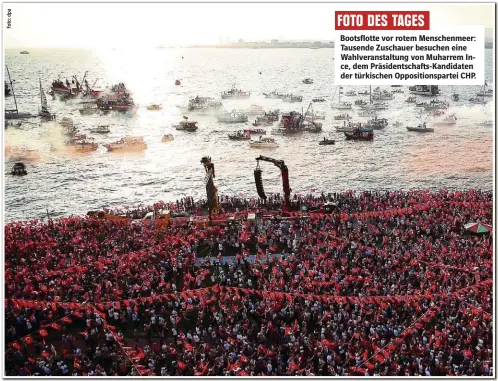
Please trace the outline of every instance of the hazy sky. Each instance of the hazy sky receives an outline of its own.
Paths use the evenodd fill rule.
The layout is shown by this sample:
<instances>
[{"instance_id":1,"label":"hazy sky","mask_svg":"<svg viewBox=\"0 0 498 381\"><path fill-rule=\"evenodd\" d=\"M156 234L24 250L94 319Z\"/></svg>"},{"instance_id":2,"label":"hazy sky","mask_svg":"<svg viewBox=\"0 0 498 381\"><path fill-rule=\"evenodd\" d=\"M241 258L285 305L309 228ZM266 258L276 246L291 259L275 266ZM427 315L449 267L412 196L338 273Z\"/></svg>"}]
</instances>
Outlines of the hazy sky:
<instances>
[{"instance_id":1,"label":"hazy sky","mask_svg":"<svg viewBox=\"0 0 498 381\"><path fill-rule=\"evenodd\" d=\"M431 28L462 24L469 25L482 25L486 28L494 28L494 4L377 4L268 4L219 4L170 4L150 3L146 4L114 3L33 3L27 4L3 3L3 11L5 24L7 9L11 9L12 28L4 30L4 47L85 47L165 45L204 44L217 44L220 37L230 37L233 41L242 38L250 41L276 39L305 39L334 40L334 10L431 10Z\"/></svg>"}]
</instances>

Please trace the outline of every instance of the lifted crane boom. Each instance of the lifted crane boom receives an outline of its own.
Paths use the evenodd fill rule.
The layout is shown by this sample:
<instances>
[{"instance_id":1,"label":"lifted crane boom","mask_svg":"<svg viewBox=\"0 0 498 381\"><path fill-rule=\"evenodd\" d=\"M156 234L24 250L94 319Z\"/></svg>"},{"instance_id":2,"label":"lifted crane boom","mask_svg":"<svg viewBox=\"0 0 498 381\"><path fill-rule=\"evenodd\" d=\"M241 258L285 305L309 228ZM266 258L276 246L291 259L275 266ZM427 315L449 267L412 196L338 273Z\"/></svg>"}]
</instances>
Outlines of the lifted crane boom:
<instances>
[{"instance_id":1,"label":"lifted crane boom","mask_svg":"<svg viewBox=\"0 0 498 381\"><path fill-rule=\"evenodd\" d=\"M289 184L288 168L283 160L279 160L263 156L259 156L256 160L257 160L258 164L254 172L258 194L261 198L266 199L266 196L264 192L261 175L261 170L259 167L259 161L264 161L272 163L280 169L282 176L283 187L284 201L284 210L290 210L290 194L291 190Z\"/></svg>"}]
</instances>

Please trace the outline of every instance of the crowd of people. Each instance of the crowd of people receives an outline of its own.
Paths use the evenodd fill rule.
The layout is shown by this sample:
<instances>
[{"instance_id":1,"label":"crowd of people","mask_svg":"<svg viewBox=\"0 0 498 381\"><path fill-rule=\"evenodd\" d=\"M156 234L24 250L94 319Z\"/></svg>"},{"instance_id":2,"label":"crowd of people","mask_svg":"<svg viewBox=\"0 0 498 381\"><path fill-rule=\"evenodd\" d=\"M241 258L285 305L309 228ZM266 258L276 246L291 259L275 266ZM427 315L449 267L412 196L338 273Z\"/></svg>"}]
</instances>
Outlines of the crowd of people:
<instances>
[{"instance_id":1,"label":"crowd of people","mask_svg":"<svg viewBox=\"0 0 498 381\"><path fill-rule=\"evenodd\" d=\"M469 222L492 224L492 193L479 191L454 192L438 191L353 193L298 197L294 200L304 212L289 218L279 211L266 218L264 211L281 209L283 201L278 195L266 202L227 197L219 198L223 214L244 210L258 210L260 218L204 227L188 224L157 228L156 224L78 217L55 220L8 223L5 227L6 371L8 376L41 375L51 376L88 375L225 376L358 375L493 376L492 319L492 234L469 234L464 225ZM188 198L175 203L161 203L127 212L128 217L139 218L151 210L166 209L203 215L204 204ZM333 201L334 209L326 212L323 205Z\"/></svg>"}]
</instances>

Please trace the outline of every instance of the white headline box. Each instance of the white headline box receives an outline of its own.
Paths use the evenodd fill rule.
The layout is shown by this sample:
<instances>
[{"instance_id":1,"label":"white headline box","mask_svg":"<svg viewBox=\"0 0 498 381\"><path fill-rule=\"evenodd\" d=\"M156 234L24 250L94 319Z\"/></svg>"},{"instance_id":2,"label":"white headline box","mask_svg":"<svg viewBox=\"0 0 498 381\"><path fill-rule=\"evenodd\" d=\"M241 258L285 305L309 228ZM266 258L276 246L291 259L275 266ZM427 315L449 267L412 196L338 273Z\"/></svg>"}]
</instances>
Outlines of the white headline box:
<instances>
[{"instance_id":1,"label":"white headline box","mask_svg":"<svg viewBox=\"0 0 498 381\"><path fill-rule=\"evenodd\" d=\"M460 26L428 31L336 31L335 44L335 85L417 85L421 84L444 85L484 85L485 66L484 62L485 52L484 26ZM472 38L472 41L442 41L440 36ZM431 37L437 40L430 41Z\"/></svg>"}]
</instances>

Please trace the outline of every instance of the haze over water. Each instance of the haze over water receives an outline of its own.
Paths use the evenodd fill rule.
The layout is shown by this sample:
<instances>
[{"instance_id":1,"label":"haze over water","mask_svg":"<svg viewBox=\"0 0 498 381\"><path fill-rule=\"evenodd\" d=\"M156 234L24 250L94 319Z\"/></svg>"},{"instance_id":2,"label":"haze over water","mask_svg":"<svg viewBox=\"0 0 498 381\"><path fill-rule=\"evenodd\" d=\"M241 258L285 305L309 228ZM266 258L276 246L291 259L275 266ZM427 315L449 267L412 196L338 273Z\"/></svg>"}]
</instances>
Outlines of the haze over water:
<instances>
[{"instance_id":1,"label":"haze over water","mask_svg":"<svg viewBox=\"0 0 498 381\"><path fill-rule=\"evenodd\" d=\"M404 101L409 96L407 88L392 101L387 102L392 106L378 115L389 119L389 127L376 132L374 142L345 142L344 134L335 132L334 126L343 123L332 118L342 111L329 109L335 91L333 69L333 49L172 49L87 51L79 50L30 50L30 55L19 55L19 50L6 51L6 63L14 80L19 111L37 113L39 108L39 78L46 92L55 78L70 79L75 74L81 80L86 70L90 85L98 78L97 89L124 81L140 110L134 115L112 114L99 116L80 116L78 100L62 102L48 98L51 111L57 113L57 122L64 117L72 118L77 128L101 143L115 141L126 135L144 136L149 148L143 155L108 154L103 146L91 154L67 155L50 151L50 145L57 146L63 141L57 123L40 123L38 118L26 122L18 129L11 127L5 130L5 144L22 145L40 149L43 158L38 162L27 165L28 176L20 178L9 175L13 162L5 162L5 221L45 217L47 208L52 217L74 214L85 214L88 210L144 204L175 199L188 195L205 198L204 170L200 162L201 156L210 155L216 167L216 184L220 194L257 197L253 174L259 154L284 160L289 168L292 193L305 194L312 190L330 192L377 189L441 189L492 188L492 128L476 126L481 122L494 119L492 99L486 107L466 103L482 87L442 87L443 97L451 103L447 114L455 113L459 121L454 126L436 127L433 134L408 133L406 126L420 124L418 108ZM248 143L228 140L227 133L248 128L251 124L218 124L214 116L189 116L200 123L197 133L176 132L171 126L183 118L178 105L187 105L188 99L197 95L219 98L222 91L230 89L235 82L237 88L253 92L249 101L222 100L226 110L248 108L253 104L282 111L305 110L312 98L323 97L327 102L314 104L314 110L328 113L321 134L304 134L290 137L276 136L279 147L273 150L250 149ZM280 172L270 164L264 162L262 169L267 193L281 192ZM291 104L264 98L263 93L273 90L303 95L304 102ZM89 134L88 128L110 124L111 134L101 136ZM492 83L492 50L486 50L486 81ZM318 141L327 135L336 140L333 146L319 146ZM162 111L146 111L145 106L153 103L162 104ZM174 142L161 143L161 136L168 133L175 135ZM459 93L461 101L456 103L449 99L453 92ZM313 85L302 84L302 79L313 78ZM5 108L12 108L13 99L8 96ZM343 92L353 89L357 91L367 88L344 87ZM393 127L395 121L403 122L403 127ZM174 86L175 79L181 79L182 86ZM355 106L352 115L357 115L359 109ZM352 121L368 121L356 117ZM342 100L356 100L342 96Z\"/></svg>"}]
</instances>

